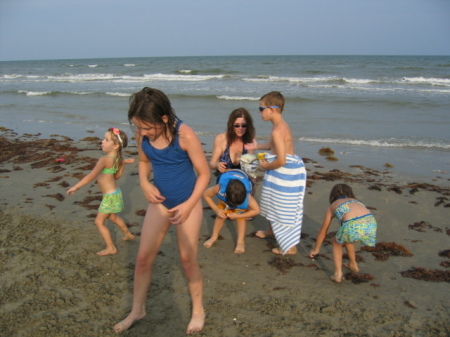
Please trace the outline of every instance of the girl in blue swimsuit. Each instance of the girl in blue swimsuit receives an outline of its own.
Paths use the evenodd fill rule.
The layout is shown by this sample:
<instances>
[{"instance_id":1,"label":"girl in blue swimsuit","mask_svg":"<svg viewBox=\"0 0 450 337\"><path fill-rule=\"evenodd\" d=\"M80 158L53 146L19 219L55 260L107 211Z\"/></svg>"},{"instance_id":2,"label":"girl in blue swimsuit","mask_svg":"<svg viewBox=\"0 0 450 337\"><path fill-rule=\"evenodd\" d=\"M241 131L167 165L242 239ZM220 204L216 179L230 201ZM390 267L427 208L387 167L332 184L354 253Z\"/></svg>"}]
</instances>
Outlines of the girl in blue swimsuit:
<instances>
[{"instance_id":1,"label":"girl in blue swimsuit","mask_svg":"<svg viewBox=\"0 0 450 337\"><path fill-rule=\"evenodd\" d=\"M116 214L123 210L123 200L121 190L117 187L116 180L120 178L123 172L124 164L133 163L135 159L129 159L123 160L122 155L122 148L127 147L127 137L125 133L117 128L110 128L105 134L102 143L102 149L106 156L101 157L92 171L71 188L67 190L67 195L74 194L78 189L96 179L100 190L104 194L95 221L95 223L106 245L105 249L97 253L100 256L116 254L117 250L113 242L110 232L105 223L108 219L118 226L124 234L123 240L134 240L134 235L129 230L122 218Z\"/></svg>"},{"instance_id":2,"label":"girl in blue swimsuit","mask_svg":"<svg viewBox=\"0 0 450 337\"><path fill-rule=\"evenodd\" d=\"M113 327L116 333L126 330L135 322L146 316L145 303L152 276L152 267L166 233L172 225L176 228L181 263L187 279L192 303L192 315L185 334L190 334L203 330L205 315L203 304L203 283L202 274L197 259L198 242L203 213L201 197L210 180L210 172L201 143L193 130L177 118L167 96L161 91L151 88L145 88L131 96L128 117L135 131L139 153L139 176L141 188L149 204L143 223L135 270L133 303L132 310L126 318ZM153 172L153 184L149 179Z\"/></svg>"},{"instance_id":3,"label":"girl in blue swimsuit","mask_svg":"<svg viewBox=\"0 0 450 337\"><path fill-rule=\"evenodd\" d=\"M330 205L327 210L325 216L322 226L317 236L315 247L310 253L311 258L318 254L321 246L324 241L333 217L338 220L340 227L332 241L333 247L333 255L335 266L335 274L330 278L336 282L341 282L343 278L342 265L342 246L345 245L349 259L349 263L344 266L355 272L359 272L356 258L354 242L360 241L364 245L371 246L375 246L376 237L377 223L373 215L362 203L355 199L353 192L350 186L343 184L336 184L331 191L329 199Z\"/></svg>"}]
</instances>

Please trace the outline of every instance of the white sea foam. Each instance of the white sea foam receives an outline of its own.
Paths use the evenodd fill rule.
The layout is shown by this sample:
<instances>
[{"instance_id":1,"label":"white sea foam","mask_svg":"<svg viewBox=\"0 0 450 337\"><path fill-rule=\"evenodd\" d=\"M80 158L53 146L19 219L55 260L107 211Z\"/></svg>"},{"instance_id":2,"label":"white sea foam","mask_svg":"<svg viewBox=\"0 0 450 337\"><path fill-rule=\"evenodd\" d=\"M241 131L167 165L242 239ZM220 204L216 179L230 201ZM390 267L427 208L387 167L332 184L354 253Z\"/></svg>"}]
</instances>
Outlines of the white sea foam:
<instances>
[{"instance_id":1,"label":"white sea foam","mask_svg":"<svg viewBox=\"0 0 450 337\"><path fill-rule=\"evenodd\" d=\"M186 70L182 69L178 71L181 73L192 73L192 70Z\"/></svg>"},{"instance_id":2,"label":"white sea foam","mask_svg":"<svg viewBox=\"0 0 450 337\"><path fill-rule=\"evenodd\" d=\"M133 67L137 65L134 64L124 64L125 67Z\"/></svg>"},{"instance_id":3,"label":"white sea foam","mask_svg":"<svg viewBox=\"0 0 450 337\"><path fill-rule=\"evenodd\" d=\"M428 84L433 85L450 86L450 79L440 78L434 78L414 77L405 77L401 79L403 80L401 81L413 84Z\"/></svg>"},{"instance_id":4,"label":"white sea foam","mask_svg":"<svg viewBox=\"0 0 450 337\"><path fill-rule=\"evenodd\" d=\"M50 92L46 92L48 91L43 92L31 91L19 90L21 91L17 91L20 93L25 94L28 96L42 96L47 95L52 93Z\"/></svg>"},{"instance_id":5,"label":"white sea foam","mask_svg":"<svg viewBox=\"0 0 450 337\"><path fill-rule=\"evenodd\" d=\"M98 65L88 65L88 67L93 68L98 67Z\"/></svg>"},{"instance_id":6,"label":"white sea foam","mask_svg":"<svg viewBox=\"0 0 450 337\"><path fill-rule=\"evenodd\" d=\"M380 147L397 147L401 148L405 147L412 148L429 148L446 149L450 149L450 144L446 144L441 142L428 142L424 140L413 141L409 140L397 140L393 139L385 140L374 140L346 139L326 138L304 137L297 138L299 141L320 143L335 144L343 144L363 146Z\"/></svg>"},{"instance_id":7,"label":"white sea foam","mask_svg":"<svg viewBox=\"0 0 450 337\"><path fill-rule=\"evenodd\" d=\"M113 92L106 92L106 94L112 96L125 97L129 97L130 95L129 93Z\"/></svg>"},{"instance_id":8,"label":"white sea foam","mask_svg":"<svg viewBox=\"0 0 450 337\"><path fill-rule=\"evenodd\" d=\"M240 101L245 100L254 101L258 101L259 99L259 97L253 97L235 96L229 96L224 95L220 96L217 96L218 99L227 100L233 100Z\"/></svg>"}]
</instances>

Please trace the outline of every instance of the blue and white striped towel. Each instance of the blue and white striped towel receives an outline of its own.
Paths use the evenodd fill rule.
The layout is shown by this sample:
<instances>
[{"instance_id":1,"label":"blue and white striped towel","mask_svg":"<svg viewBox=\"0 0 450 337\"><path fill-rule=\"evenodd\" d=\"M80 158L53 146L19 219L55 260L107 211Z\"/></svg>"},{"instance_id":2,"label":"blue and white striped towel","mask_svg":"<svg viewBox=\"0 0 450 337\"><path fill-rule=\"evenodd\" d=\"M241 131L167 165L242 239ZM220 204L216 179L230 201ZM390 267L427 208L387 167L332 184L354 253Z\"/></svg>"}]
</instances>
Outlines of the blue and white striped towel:
<instances>
[{"instance_id":1,"label":"blue and white striped towel","mask_svg":"<svg viewBox=\"0 0 450 337\"><path fill-rule=\"evenodd\" d=\"M299 243L302 225L303 213L303 203L306 184L306 170L302 159L296 155L286 155L286 164L278 169L272 170L267 170L264 177L260 202L261 215L267 218L270 222L276 239L284 255L290 248L292 248ZM269 162L273 161L277 156L266 153L266 160Z\"/></svg>"}]
</instances>

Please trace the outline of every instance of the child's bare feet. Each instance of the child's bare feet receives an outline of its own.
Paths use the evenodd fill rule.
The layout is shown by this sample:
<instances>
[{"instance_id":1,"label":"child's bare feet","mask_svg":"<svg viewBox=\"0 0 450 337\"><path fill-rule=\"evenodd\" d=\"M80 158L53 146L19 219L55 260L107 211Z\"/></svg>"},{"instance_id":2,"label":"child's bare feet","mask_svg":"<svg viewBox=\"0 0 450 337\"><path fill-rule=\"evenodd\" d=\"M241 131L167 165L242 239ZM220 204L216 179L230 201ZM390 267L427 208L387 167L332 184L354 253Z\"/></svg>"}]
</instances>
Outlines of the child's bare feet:
<instances>
[{"instance_id":1,"label":"child's bare feet","mask_svg":"<svg viewBox=\"0 0 450 337\"><path fill-rule=\"evenodd\" d=\"M135 315L131 313L123 320L115 325L113 329L114 329L115 334L120 333L128 329L137 321L145 317L146 315L145 311L144 313L139 315Z\"/></svg>"},{"instance_id":2,"label":"child's bare feet","mask_svg":"<svg viewBox=\"0 0 450 337\"><path fill-rule=\"evenodd\" d=\"M204 311L200 313L192 313L192 317L190 323L189 323L186 331L186 335L190 335L194 333L202 331L202 330L204 326L205 319L205 315Z\"/></svg>"},{"instance_id":3,"label":"child's bare feet","mask_svg":"<svg viewBox=\"0 0 450 337\"><path fill-rule=\"evenodd\" d=\"M337 283L341 283L343 279L343 275L337 276L339 275L333 274L335 275L330 276L330 279L335 282Z\"/></svg>"},{"instance_id":4,"label":"child's bare feet","mask_svg":"<svg viewBox=\"0 0 450 337\"><path fill-rule=\"evenodd\" d=\"M343 266L347 268L356 273L360 272L359 271L359 268L355 262L355 264L349 263L343 263Z\"/></svg>"},{"instance_id":5,"label":"child's bare feet","mask_svg":"<svg viewBox=\"0 0 450 337\"><path fill-rule=\"evenodd\" d=\"M245 243L243 242L241 243L237 243L236 247L234 251L234 253L239 254L244 253L245 251Z\"/></svg>"},{"instance_id":6,"label":"child's bare feet","mask_svg":"<svg viewBox=\"0 0 450 337\"><path fill-rule=\"evenodd\" d=\"M264 239L268 237L273 237L273 232L271 231L266 231L260 230L255 233L255 236L259 238Z\"/></svg>"},{"instance_id":7,"label":"child's bare feet","mask_svg":"<svg viewBox=\"0 0 450 337\"><path fill-rule=\"evenodd\" d=\"M130 232L126 233L124 237L121 239L125 241L132 240L136 237Z\"/></svg>"},{"instance_id":8,"label":"child's bare feet","mask_svg":"<svg viewBox=\"0 0 450 337\"><path fill-rule=\"evenodd\" d=\"M213 245L217 239L213 239L212 237L210 238L206 241L205 241L203 245L205 248L209 248L213 246Z\"/></svg>"},{"instance_id":9,"label":"child's bare feet","mask_svg":"<svg viewBox=\"0 0 450 337\"><path fill-rule=\"evenodd\" d=\"M98 252L96 254L100 256L113 255L117 253L117 249L115 247L113 248L108 248Z\"/></svg>"}]
</instances>

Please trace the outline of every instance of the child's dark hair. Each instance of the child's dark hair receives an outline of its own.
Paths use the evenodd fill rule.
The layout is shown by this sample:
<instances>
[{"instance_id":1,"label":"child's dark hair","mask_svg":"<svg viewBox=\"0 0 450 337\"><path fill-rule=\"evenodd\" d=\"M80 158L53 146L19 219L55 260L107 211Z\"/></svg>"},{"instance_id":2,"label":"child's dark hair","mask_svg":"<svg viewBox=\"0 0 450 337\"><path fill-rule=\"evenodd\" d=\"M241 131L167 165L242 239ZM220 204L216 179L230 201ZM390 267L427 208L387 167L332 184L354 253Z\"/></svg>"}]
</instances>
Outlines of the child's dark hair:
<instances>
[{"instance_id":1,"label":"child's dark hair","mask_svg":"<svg viewBox=\"0 0 450 337\"><path fill-rule=\"evenodd\" d=\"M329 196L329 200L330 204L331 204L338 199L343 197L350 198L355 198L354 194L351 187L345 184L336 184L332 189Z\"/></svg>"},{"instance_id":2,"label":"child's dark hair","mask_svg":"<svg viewBox=\"0 0 450 337\"><path fill-rule=\"evenodd\" d=\"M241 181L237 179L231 179L227 186L226 191L226 198L229 204L236 206L241 205L245 201L247 194L247 192L245 186L242 181Z\"/></svg>"},{"instance_id":3,"label":"child's dark hair","mask_svg":"<svg viewBox=\"0 0 450 337\"><path fill-rule=\"evenodd\" d=\"M177 131L176 129L176 125L179 120L175 113L170 101L166 94L159 90L154 88L144 87L142 90L131 95L130 100L130 104L128 114L129 123L134 117L146 123L161 125L163 128L163 133L169 141L169 137L166 131L173 136L170 142L173 142ZM163 116L167 116L167 123L164 123Z\"/></svg>"}]
</instances>

